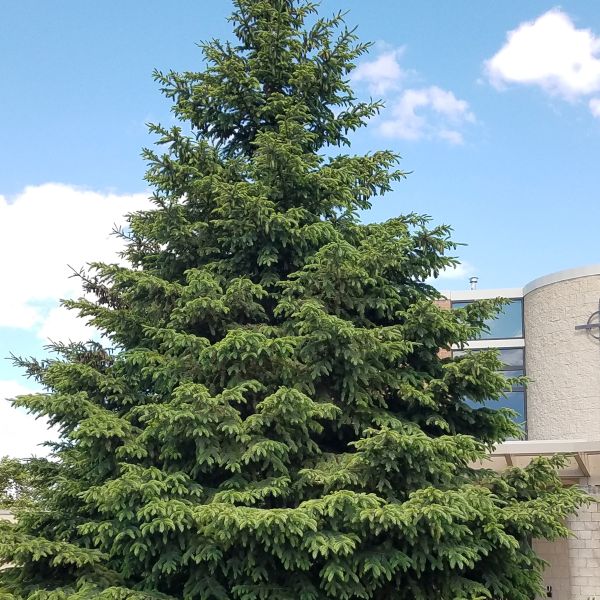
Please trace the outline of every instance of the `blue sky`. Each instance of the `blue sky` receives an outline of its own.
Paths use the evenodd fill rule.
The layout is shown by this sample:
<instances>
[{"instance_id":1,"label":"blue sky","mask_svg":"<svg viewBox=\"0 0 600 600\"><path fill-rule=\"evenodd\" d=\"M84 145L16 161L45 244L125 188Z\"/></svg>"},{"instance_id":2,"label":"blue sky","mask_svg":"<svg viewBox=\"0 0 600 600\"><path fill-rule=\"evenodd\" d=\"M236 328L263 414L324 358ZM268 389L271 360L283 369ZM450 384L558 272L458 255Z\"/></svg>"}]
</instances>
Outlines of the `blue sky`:
<instances>
[{"instance_id":1,"label":"blue sky","mask_svg":"<svg viewBox=\"0 0 600 600\"><path fill-rule=\"evenodd\" d=\"M376 43L353 77L359 95L384 98L387 109L354 138L355 153L386 147L403 155L403 168L413 173L364 217L376 221L409 211L423 212L455 228L455 240L469 244L459 250L464 266L439 281L441 289L464 289L469 275L478 274L482 287L518 287L538 276L561 269L600 262L597 231L600 220L600 9L595 2L485 1L421 2L324 0L322 13L349 9L348 22L358 26L359 37ZM119 245L108 237L112 224L122 222L122 213L145 206L147 195L139 149L152 143L144 124L149 121L170 122L169 105L151 78L152 69L201 70L201 55L195 43L213 37L228 38L230 2L188 1L106 2L7 0L0 7L0 224L0 358L10 353L40 355L46 339L76 338L87 334L82 325L56 306L58 298L77 295L76 282L68 277L67 263L77 267L92 259L111 260ZM43 423L34 424L0 400L0 452L25 453L44 432ZM6 361L0 361L0 397L13 395L32 386Z\"/></svg>"}]
</instances>

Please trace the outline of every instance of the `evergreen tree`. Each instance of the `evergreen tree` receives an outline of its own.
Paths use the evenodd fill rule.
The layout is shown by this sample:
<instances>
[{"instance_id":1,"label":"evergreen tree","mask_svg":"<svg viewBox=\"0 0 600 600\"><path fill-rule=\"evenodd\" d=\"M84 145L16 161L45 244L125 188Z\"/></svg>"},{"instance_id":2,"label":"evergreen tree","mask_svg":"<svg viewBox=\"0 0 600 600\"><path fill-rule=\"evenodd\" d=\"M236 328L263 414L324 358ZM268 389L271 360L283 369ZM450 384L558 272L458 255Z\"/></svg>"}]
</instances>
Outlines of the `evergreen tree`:
<instances>
[{"instance_id":1,"label":"evergreen tree","mask_svg":"<svg viewBox=\"0 0 600 600\"><path fill-rule=\"evenodd\" d=\"M8 510L14 513L30 506L34 503L41 487L45 487L46 483L44 476L45 467L49 464L45 459L33 458L25 461L5 456L0 459L0 510Z\"/></svg>"},{"instance_id":2,"label":"evergreen tree","mask_svg":"<svg viewBox=\"0 0 600 600\"><path fill-rule=\"evenodd\" d=\"M394 153L382 150L363 156L339 153L351 134L379 111L380 104L357 101L347 81L355 62L367 49L344 24L343 15L320 19L309 0L234 0L234 44L211 41L202 46L207 65L203 72L155 74L182 125L172 128L152 126L165 153L145 150L155 209L130 215L125 254L131 267L95 263L81 275L88 297L66 303L106 334L106 343L54 345L50 360L17 360L48 392L19 398L15 403L47 417L61 432L47 488L33 509L21 515L17 528L0 531L0 560L14 565L0 573L2 599L56 600L99 598L109 600L160 598L209 600L480 599L530 600L539 591L541 563L532 550L531 539L564 537L563 519L584 501L580 491L563 488L554 471L558 460L537 460L530 467L498 473L472 468L499 441L519 434L510 412L486 408L484 401L500 398L507 385L494 352L472 353L453 361L438 352L473 338L502 302L485 301L451 312L435 304L440 294L425 281L455 263L449 229L414 213L377 224L361 224L358 214L405 176Z\"/></svg>"}]
</instances>

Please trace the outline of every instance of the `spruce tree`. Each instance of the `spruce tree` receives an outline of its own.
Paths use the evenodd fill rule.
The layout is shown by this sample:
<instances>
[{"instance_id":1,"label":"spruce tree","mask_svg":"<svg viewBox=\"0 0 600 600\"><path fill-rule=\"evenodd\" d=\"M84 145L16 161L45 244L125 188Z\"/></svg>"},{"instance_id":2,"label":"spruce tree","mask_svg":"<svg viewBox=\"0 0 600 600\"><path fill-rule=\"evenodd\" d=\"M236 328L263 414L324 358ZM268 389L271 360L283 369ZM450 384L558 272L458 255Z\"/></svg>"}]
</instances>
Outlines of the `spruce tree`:
<instances>
[{"instance_id":1,"label":"spruce tree","mask_svg":"<svg viewBox=\"0 0 600 600\"><path fill-rule=\"evenodd\" d=\"M36 490L46 485L46 482L41 475L48 462L42 459L32 459L24 461L6 456L0 459L0 510L6 510L15 513L35 502Z\"/></svg>"},{"instance_id":2,"label":"spruce tree","mask_svg":"<svg viewBox=\"0 0 600 600\"><path fill-rule=\"evenodd\" d=\"M532 599L539 590L542 564L532 550L531 539L564 537L563 519L583 502L581 492L563 487L555 472L558 460L538 460L525 469L511 468L501 474L474 467L496 443L520 433L509 411L491 409L484 403L500 398L509 383L497 371L500 359L491 351L450 359L439 353L475 337L502 301L477 302L463 310L447 311L437 306L438 292L425 281L456 263L449 227L432 225L427 217L407 213L382 223L361 223L359 215L403 177L397 154L383 150L359 157L342 151L352 133L380 110L380 103L358 101L348 81L356 60L368 50L344 24L343 14L321 19L309 0L236 0L232 21L236 43L211 41L201 46L207 66L200 72L154 74L181 124L170 128L151 126L165 151L145 150L155 209L130 215L124 254L130 266L94 263L81 276L87 297L65 303L104 332L104 343L53 345L49 360L17 360L47 391L17 399L15 403L49 419L63 434L45 471L48 483L33 507L20 514L18 525L0 530L0 561L13 565L0 572L0 598L38 600L88 599L295 600Z\"/></svg>"}]
</instances>

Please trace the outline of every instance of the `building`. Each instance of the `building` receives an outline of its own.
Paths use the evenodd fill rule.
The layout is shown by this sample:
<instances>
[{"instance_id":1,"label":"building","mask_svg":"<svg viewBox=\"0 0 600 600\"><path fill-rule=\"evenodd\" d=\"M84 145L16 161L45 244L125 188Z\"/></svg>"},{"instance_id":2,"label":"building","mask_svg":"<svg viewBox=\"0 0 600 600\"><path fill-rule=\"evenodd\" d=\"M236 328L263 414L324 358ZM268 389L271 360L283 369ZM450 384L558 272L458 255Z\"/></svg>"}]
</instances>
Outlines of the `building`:
<instances>
[{"instance_id":1,"label":"building","mask_svg":"<svg viewBox=\"0 0 600 600\"><path fill-rule=\"evenodd\" d=\"M494 347L499 350L507 377L525 373L530 382L526 388L517 388L508 392L504 404L518 412L525 431L525 440L509 441L498 446L490 460L495 469L501 470L510 466L524 466L535 456L568 453L571 457L568 465L560 474L565 484L581 485L600 501L600 264L557 272L532 281L522 288L500 289L472 289L460 292L446 292L446 308L459 308L475 300L501 296L512 300L500 316L489 324L489 331L467 345L472 350ZM568 524L574 536L556 543L536 542L537 551L549 564L545 574L546 596L559 600L600 600L600 504L592 504L570 519Z\"/></svg>"}]
</instances>

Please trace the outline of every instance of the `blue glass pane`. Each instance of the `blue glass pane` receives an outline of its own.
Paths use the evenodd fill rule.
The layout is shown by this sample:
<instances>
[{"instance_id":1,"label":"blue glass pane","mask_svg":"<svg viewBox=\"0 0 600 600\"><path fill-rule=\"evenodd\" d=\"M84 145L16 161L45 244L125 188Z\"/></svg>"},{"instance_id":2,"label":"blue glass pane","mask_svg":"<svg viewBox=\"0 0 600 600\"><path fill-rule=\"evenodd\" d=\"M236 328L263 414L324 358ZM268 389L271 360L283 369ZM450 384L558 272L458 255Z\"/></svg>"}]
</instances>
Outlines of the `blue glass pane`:
<instances>
[{"instance_id":1,"label":"blue glass pane","mask_svg":"<svg viewBox=\"0 0 600 600\"><path fill-rule=\"evenodd\" d=\"M516 369L514 370L503 370L502 373L505 377L510 378L523 376L525 372L521 369Z\"/></svg>"},{"instance_id":2,"label":"blue glass pane","mask_svg":"<svg viewBox=\"0 0 600 600\"><path fill-rule=\"evenodd\" d=\"M503 364L503 370L513 371L514 370L522 370L524 365L524 352L523 348L504 348L499 350L499 357Z\"/></svg>"},{"instance_id":3,"label":"blue glass pane","mask_svg":"<svg viewBox=\"0 0 600 600\"><path fill-rule=\"evenodd\" d=\"M497 403L493 403L499 408L505 407L514 410L518 413L518 417L516 418L516 422L521 423L525 421L525 391L511 391L506 393L506 397L501 399Z\"/></svg>"},{"instance_id":4,"label":"blue glass pane","mask_svg":"<svg viewBox=\"0 0 600 600\"><path fill-rule=\"evenodd\" d=\"M524 374L523 370L506 370L501 373L508 378L512 378L517 377L525 375ZM523 384L516 384L512 386L512 391L524 391L525 387Z\"/></svg>"},{"instance_id":5,"label":"blue glass pane","mask_svg":"<svg viewBox=\"0 0 600 600\"><path fill-rule=\"evenodd\" d=\"M477 339L497 339L518 338L523 337L523 308L521 299L510 300L510 303L503 307L501 311L495 319L485 321L489 331L482 332ZM452 308L463 308L471 302L452 302Z\"/></svg>"},{"instance_id":6,"label":"blue glass pane","mask_svg":"<svg viewBox=\"0 0 600 600\"><path fill-rule=\"evenodd\" d=\"M523 375L522 371L524 366L524 352L523 348L495 348L503 365L502 370L511 372L516 371L520 371L519 375ZM483 349L472 349L470 350L455 350L451 353L454 358L458 358L470 352L477 353ZM492 347L484 349L486 350L495 349ZM515 376L506 374L506 376Z\"/></svg>"},{"instance_id":7,"label":"blue glass pane","mask_svg":"<svg viewBox=\"0 0 600 600\"><path fill-rule=\"evenodd\" d=\"M517 416L513 419L517 424L524 424L525 420L525 392L521 390L522 391L512 391L506 392L506 397L502 397L497 401L491 401L484 404L476 403L468 399L467 398L467 403L474 408L479 408L483 406L494 409L509 408L517 412Z\"/></svg>"}]
</instances>

